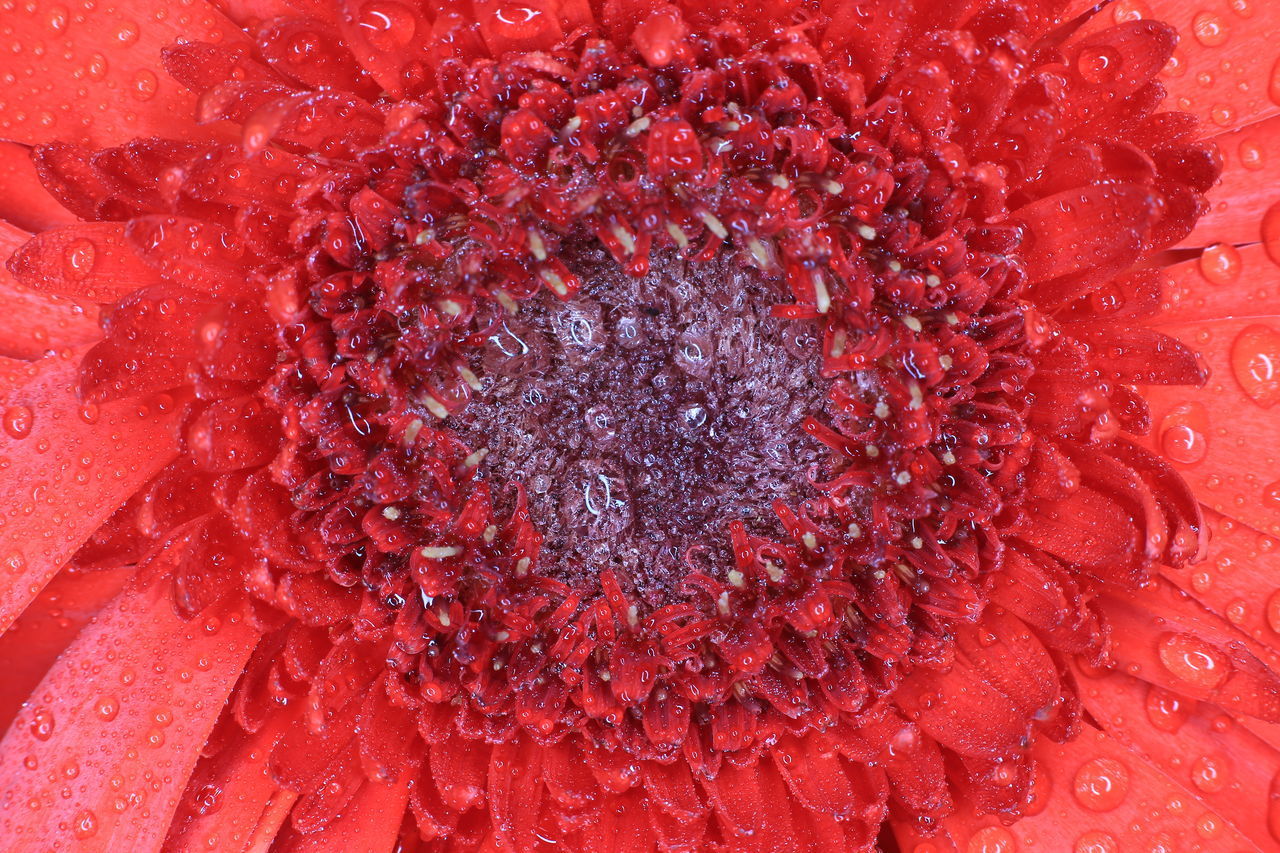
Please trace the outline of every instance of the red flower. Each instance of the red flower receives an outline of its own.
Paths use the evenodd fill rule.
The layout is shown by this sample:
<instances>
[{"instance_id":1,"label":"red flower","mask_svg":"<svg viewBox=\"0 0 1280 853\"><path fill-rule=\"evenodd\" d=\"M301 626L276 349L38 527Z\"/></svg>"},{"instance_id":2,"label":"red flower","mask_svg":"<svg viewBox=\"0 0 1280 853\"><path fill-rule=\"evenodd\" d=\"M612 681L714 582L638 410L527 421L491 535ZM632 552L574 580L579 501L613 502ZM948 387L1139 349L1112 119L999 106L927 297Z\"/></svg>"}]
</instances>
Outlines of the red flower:
<instances>
[{"instance_id":1,"label":"red flower","mask_svg":"<svg viewBox=\"0 0 1280 853\"><path fill-rule=\"evenodd\" d=\"M754 0L750 4L551 1L522 3L264 2L113 8L7 7L1 229L11 279L1 280L2 589L0 798L5 850L760 851L1264 850L1280 846L1276 558L1280 473L1273 451L1280 220L1267 193L1280 101L1262 35L1280 25L1280 7L1240 0L1190 13L1176 0L1091 5L1050 0Z\"/></svg>"}]
</instances>

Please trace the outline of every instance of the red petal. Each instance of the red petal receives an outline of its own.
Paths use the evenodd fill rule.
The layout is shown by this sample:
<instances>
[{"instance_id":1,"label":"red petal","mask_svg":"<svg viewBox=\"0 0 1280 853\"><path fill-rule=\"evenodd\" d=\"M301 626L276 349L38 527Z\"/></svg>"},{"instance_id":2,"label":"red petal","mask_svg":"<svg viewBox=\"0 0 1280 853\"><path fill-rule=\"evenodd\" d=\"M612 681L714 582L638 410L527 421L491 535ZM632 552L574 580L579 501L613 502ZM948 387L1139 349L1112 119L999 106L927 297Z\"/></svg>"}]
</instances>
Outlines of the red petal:
<instances>
[{"instance_id":1,"label":"red petal","mask_svg":"<svg viewBox=\"0 0 1280 853\"><path fill-rule=\"evenodd\" d=\"M1205 126L1231 130L1280 113L1280 96L1275 79L1277 56L1272 35L1280 29L1280 5L1272 2L1237 2L1233 0L1148 0L1149 16L1173 24L1182 36L1173 60L1159 78L1168 90L1167 107L1195 114ZM1111 14L1119 14L1120 4L1116 4Z\"/></svg>"},{"instance_id":2,"label":"red petal","mask_svg":"<svg viewBox=\"0 0 1280 853\"><path fill-rule=\"evenodd\" d=\"M279 714L256 734L241 733L240 738L212 756L201 759L191 777L165 840L165 849L181 851L211 850L231 844L241 844L240 849L252 849L248 839L269 841L280 825L263 819L273 814L272 804L283 800L291 804L297 795L280 789L267 771L267 760L275 741L279 737L287 715Z\"/></svg>"},{"instance_id":3,"label":"red petal","mask_svg":"<svg viewBox=\"0 0 1280 853\"><path fill-rule=\"evenodd\" d=\"M48 351L88 343L101 337L97 322L97 307L90 303L52 296L34 291L16 282L6 270L0 269L0 302L5 308L0 314L0 355L31 359L39 358ZM0 257L8 257L30 238L27 233L0 221Z\"/></svg>"},{"instance_id":4,"label":"red petal","mask_svg":"<svg viewBox=\"0 0 1280 853\"><path fill-rule=\"evenodd\" d=\"M1280 261L1270 258L1264 245L1256 244L1237 248L1229 245L1208 248L1199 258L1175 264L1166 268L1168 282L1164 289L1164 308L1157 320L1163 324L1271 314L1280 303ZM1194 337L1185 340L1196 349L1200 349L1203 342Z\"/></svg>"},{"instance_id":5,"label":"red petal","mask_svg":"<svg viewBox=\"0 0 1280 853\"><path fill-rule=\"evenodd\" d=\"M1157 581L1147 587L1137 602L1111 595L1101 596L1096 602L1118 640L1112 654L1121 665L1148 681L1187 696L1214 703L1233 712L1273 722L1280 722L1280 675L1270 667L1274 656L1164 582Z\"/></svg>"},{"instance_id":6,"label":"red petal","mask_svg":"<svg viewBox=\"0 0 1280 853\"><path fill-rule=\"evenodd\" d=\"M127 242L124 223L79 223L42 232L20 248L9 261L9 268L19 283L38 291L64 296L81 298L101 303L111 303L139 288L161 283L162 277L137 256Z\"/></svg>"},{"instance_id":7,"label":"red petal","mask_svg":"<svg viewBox=\"0 0 1280 853\"><path fill-rule=\"evenodd\" d=\"M0 834L20 848L53 851L75 837L81 851L122 850L154 851L160 848L173 810L227 696L234 685L258 635L239 614L209 615L202 621L185 623L176 616L166 592L168 578L158 577L130 584L78 638L48 673L0 745L0 778L6 791L0 815Z\"/></svg>"},{"instance_id":8,"label":"red petal","mask_svg":"<svg viewBox=\"0 0 1280 853\"><path fill-rule=\"evenodd\" d=\"M27 608L7 632L0 636L0 668L6 675L0 682L0 730L6 729L21 705L57 658L87 622L117 593L134 572L132 567L82 572L68 571L57 576Z\"/></svg>"},{"instance_id":9,"label":"red petal","mask_svg":"<svg viewBox=\"0 0 1280 853\"><path fill-rule=\"evenodd\" d=\"M1041 739L1033 750L1040 776L1029 811L1034 812L1007 828L992 817L978 817L969 809L944 821L944 835L927 841L896 825L903 850L930 850L969 853L980 851L1068 851L1113 850L1126 851L1171 850L1258 851L1249 839L1239 833L1193 793L1107 735L1089 726L1079 737L1060 745Z\"/></svg>"},{"instance_id":10,"label":"red petal","mask_svg":"<svg viewBox=\"0 0 1280 853\"><path fill-rule=\"evenodd\" d=\"M160 49L178 39L217 41L233 38L240 32L208 2L193 0L181 13L158 17L150 4L134 0L105 5L85 0L64 5L30 3L5 12L6 48L0 55L0 76L8 80L5 91L6 136L14 141L33 144L59 139L107 147L139 136L181 136L193 126L194 98L160 70Z\"/></svg>"},{"instance_id":11,"label":"red petal","mask_svg":"<svg viewBox=\"0 0 1280 853\"><path fill-rule=\"evenodd\" d=\"M1103 729L1197 795L1235 827L1264 849L1279 840L1268 831L1271 781L1280 770L1280 753L1222 713L1221 709L1174 694L1121 673L1094 675L1076 670L1081 700ZM1170 750L1170 738L1176 738L1177 748Z\"/></svg>"},{"instance_id":12,"label":"red petal","mask_svg":"<svg viewBox=\"0 0 1280 853\"><path fill-rule=\"evenodd\" d=\"M26 231L36 231L75 221L75 216L58 202L44 187L39 179L28 148L13 142L0 141L0 218Z\"/></svg>"},{"instance_id":13,"label":"red petal","mask_svg":"<svg viewBox=\"0 0 1280 853\"><path fill-rule=\"evenodd\" d=\"M1264 238L1262 227L1265 215L1277 202L1275 188L1280 182L1280 116L1265 120L1213 138L1224 160L1224 168L1220 182L1206 194L1210 205L1208 214L1200 220L1192 234L1183 242L1183 246L1208 246L1219 243L1240 244L1256 242Z\"/></svg>"},{"instance_id":14,"label":"red petal","mask_svg":"<svg viewBox=\"0 0 1280 853\"><path fill-rule=\"evenodd\" d=\"M390 853L396 844L408 799L409 782L407 777L389 785L370 781L363 785L342 813L322 830L310 835L303 835L294 831L271 848L274 853Z\"/></svg>"},{"instance_id":15,"label":"red petal","mask_svg":"<svg viewBox=\"0 0 1280 853\"><path fill-rule=\"evenodd\" d=\"M1203 504L1270 534L1280 534L1280 474L1273 449L1276 432L1275 406L1280 403L1280 315L1162 326L1164 330L1184 340L1199 351L1210 374L1210 381L1201 389L1151 387L1144 390L1157 432L1150 438L1172 462Z\"/></svg>"},{"instance_id":16,"label":"red petal","mask_svg":"<svg viewBox=\"0 0 1280 853\"><path fill-rule=\"evenodd\" d=\"M76 399L73 390L78 381L78 362L76 358L52 357L35 363L35 375L30 382L9 391L0 402L4 426L0 431L0 456L8 460L0 496L4 524L0 526L0 553L11 571L0 596L0 630L5 629L107 517L171 458L174 452L172 429L177 414L173 409L127 401L85 408Z\"/></svg>"},{"instance_id":17,"label":"red petal","mask_svg":"<svg viewBox=\"0 0 1280 853\"><path fill-rule=\"evenodd\" d=\"M1158 215L1157 200L1150 187L1134 184L1088 185L1046 197L1016 211L1013 217L1024 225L1027 232L1022 250L1030 278L1039 282L1088 271L1091 276L1101 276L1104 271L1118 272L1136 259Z\"/></svg>"}]
</instances>

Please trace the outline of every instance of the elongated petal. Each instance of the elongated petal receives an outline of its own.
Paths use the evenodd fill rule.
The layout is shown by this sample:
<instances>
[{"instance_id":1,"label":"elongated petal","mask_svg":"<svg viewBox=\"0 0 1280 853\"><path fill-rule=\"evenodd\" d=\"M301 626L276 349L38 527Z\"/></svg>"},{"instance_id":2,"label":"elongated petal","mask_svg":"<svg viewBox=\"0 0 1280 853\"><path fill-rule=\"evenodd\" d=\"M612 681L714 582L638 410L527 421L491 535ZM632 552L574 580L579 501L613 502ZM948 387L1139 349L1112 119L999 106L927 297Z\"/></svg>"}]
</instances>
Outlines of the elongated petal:
<instances>
[{"instance_id":1,"label":"elongated petal","mask_svg":"<svg viewBox=\"0 0 1280 853\"><path fill-rule=\"evenodd\" d=\"M162 282L161 276L138 257L128 244L123 223L79 223L42 232L20 248L9 261L9 268L18 282L37 291L105 303L113 302L137 289Z\"/></svg>"},{"instance_id":2,"label":"elongated petal","mask_svg":"<svg viewBox=\"0 0 1280 853\"><path fill-rule=\"evenodd\" d=\"M271 849L281 853L389 853L394 849L408 799L409 782L407 778L388 784L369 782L363 785L342 813L322 830L309 835L304 835L295 831Z\"/></svg>"},{"instance_id":3,"label":"elongated petal","mask_svg":"<svg viewBox=\"0 0 1280 853\"><path fill-rule=\"evenodd\" d=\"M1159 322L1167 325L1227 318L1257 317L1273 314L1280 303L1280 262L1270 256L1266 247L1260 244L1237 247L1228 244L1210 247L1196 259L1180 262L1165 269L1169 281L1164 289L1164 307L1158 318ZM1195 349L1203 349L1198 331L1195 336L1184 340Z\"/></svg>"},{"instance_id":4,"label":"elongated petal","mask_svg":"<svg viewBox=\"0 0 1280 853\"><path fill-rule=\"evenodd\" d=\"M82 633L48 673L0 746L0 784L6 793L0 811L0 833L14 851L44 853L77 838L82 851L131 850L143 853L160 849L170 816L210 731L258 636L238 614L213 615L188 623L177 618L167 593L167 577L159 576L133 583Z\"/></svg>"},{"instance_id":5,"label":"elongated petal","mask_svg":"<svg viewBox=\"0 0 1280 853\"><path fill-rule=\"evenodd\" d=\"M118 593L135 571L132 567L82 572L64 572L58 575L27 608L19 619L0 638L0 670L6 674L0 681L0 730L5 729L49 668L89 620Z\"/></svg>"},{"instance_id":6,"label":"elongated petal","mask_svg":"<svg viewBox=\"0 0 1280 853\"><path fill-rule=\"evenodd\" d=\"M0 631L7 627L103 521L174 455L172 428L177 411L131 400L87 408L78 403L73 390L78 382L78 358L57 356L35 363L32 380L5 393L0 403L5 428L0 430L0 456L9 462L0 490L3 523L0 527L0 554L10 572L0 593Z\"/></svg>"}]
</instances>

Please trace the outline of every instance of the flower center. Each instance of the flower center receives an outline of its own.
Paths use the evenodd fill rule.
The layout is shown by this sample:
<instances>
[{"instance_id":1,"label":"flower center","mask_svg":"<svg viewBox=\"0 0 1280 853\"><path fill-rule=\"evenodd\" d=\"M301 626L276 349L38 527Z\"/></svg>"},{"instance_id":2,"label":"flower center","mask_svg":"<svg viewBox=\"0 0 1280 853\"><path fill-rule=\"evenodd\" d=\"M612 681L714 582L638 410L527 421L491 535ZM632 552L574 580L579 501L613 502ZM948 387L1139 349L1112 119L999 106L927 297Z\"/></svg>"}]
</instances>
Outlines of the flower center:
<instances>
[{"instance_id":1,"label":"flower center","mask_svg":"<svg viewBox=\"0 0 1280 853\"><path fill-rule=\"evenodd\" d=\"M810 492L806 476L827 450L799 427L805 418L821 414L826 383L816 379L821 342L811 323L769 316L783 294L756 270L723 258L698 265L666 254L654 258L648 275L629 276L601 249L580 252L573 265L585 284L574 298L564 303L545 293L523 304L518 314L496 317L486 344L472 366L484 387L450 423L470 446L487 450L479 473L498 487L521 482L542 536L541 571L587 593L598 592L597 572L612 567L625 589L652 607L667 603L695 559L712 576L723 577L732 563L726 524L741 520L751 532L779 538L785 535L771 506L776 501L795 506Z\"/></svg>"}]
</instances>

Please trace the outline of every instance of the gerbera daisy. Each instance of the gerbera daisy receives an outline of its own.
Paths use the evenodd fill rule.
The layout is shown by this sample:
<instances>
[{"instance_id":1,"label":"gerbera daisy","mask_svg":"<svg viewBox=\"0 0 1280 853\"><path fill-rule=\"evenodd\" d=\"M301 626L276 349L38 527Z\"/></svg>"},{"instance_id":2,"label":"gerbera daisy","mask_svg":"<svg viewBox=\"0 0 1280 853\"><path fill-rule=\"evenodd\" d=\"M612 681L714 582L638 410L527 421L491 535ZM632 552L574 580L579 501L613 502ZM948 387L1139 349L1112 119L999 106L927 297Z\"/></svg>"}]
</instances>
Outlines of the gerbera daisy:
<instances>
[{"instance_id":1,"label":"gerbera daisy","mask_svg":"<svg viewBox=\"0 0 1280 853\"><path fill-rule=\"evenodd\" d=\"M1071 2L1067 0L520 0L339 0L4 3L0 35L0 238L9 276L0 281L0 566L1 836L5 850L446 851L1252 851L1280 849L1280 563L1280 472L1272 442L1280 393L1280 213L1265 189L1276 170L1280 84L1269 34L1280 30L1280 5L1254 0Z\"/></svg>"}]
</instances>

